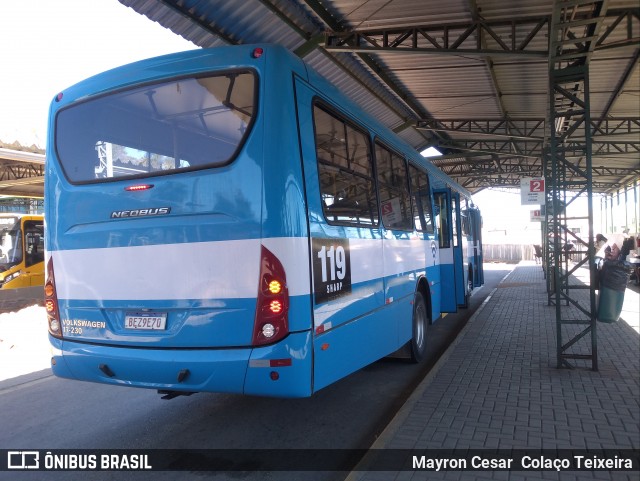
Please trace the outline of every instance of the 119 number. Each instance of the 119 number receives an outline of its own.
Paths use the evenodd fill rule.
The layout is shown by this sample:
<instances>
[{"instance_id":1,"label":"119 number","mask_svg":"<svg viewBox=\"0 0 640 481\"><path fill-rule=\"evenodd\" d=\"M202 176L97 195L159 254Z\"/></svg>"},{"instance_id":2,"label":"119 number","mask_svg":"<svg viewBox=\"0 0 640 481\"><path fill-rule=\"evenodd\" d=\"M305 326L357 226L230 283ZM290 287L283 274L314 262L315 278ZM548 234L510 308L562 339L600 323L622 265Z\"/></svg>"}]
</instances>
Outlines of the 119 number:
<instances>
[{"instance_id":1,"label":"119 number","mask_svg":"<svg viewBox=\"0 0 640 481\"><path fill-rule=\"evenodd\" d=\"M346 274L346 257L344 248L341 245L336 247L332 246L328 249L324 246L322 246L317 255L320 260L321 268L322 282L325 283L329 281L328 277L330 274L330 280L332 281L344 279Z\"/></svg>"}]
</instances>

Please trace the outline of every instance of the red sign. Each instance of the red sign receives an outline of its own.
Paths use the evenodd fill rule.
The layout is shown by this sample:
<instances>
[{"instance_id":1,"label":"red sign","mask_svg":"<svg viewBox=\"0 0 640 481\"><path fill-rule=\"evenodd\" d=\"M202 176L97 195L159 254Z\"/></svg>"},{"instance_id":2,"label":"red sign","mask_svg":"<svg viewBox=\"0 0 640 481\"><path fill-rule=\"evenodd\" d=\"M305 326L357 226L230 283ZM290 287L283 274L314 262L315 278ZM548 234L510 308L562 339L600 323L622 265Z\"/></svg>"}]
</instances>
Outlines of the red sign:
<instances>
[{"instance_id":1,"label":"red sign","mask_svg":"<svg viewBox=\"0 0 640 481\"><path fill-rule=\"evenodd\" d=\"M545 190L544 181L545 183L544 179L532 179L530 182L530 192L543 193Z\"/></svg>"}]
</instances>

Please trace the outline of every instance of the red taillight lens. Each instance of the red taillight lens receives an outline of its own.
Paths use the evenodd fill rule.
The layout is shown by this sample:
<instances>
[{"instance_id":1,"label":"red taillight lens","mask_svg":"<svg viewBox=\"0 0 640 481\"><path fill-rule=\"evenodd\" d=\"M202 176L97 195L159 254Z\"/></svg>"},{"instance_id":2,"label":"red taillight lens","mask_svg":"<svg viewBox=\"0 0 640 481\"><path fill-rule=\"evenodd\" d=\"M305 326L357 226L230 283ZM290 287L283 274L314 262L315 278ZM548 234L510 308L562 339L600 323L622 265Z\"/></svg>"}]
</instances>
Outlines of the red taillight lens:
<instances>
[{"instance_id":1,"label":"red taillight lens","mask_svg":"<svg viewBox=\"0 0 640 481\"><path fill-rule=\"evenodd\" d=\"M281 263L275 255L262 245L261 252L261 262L256 311L252 341L252 345L262 345L274 343L285 337L288 333L288 313L289 303L285 272Z\"/></svg>"},{"instance_id":2,"label":"red taillight lens","mask_svg":"<svg viewBox=\"0 0 640 481\"><path fill-rule=\"evenodd\" d=\"M148 190L154 187L154 185L152 184L139 184L135 185L132 185L125 187L124 191L132 191L132 192Z\"/></svg>"},{"instance_id":3,"label":"red taillight lens","mask_svg":"<svg viewBox=\"0 0 640 481\"><path fill-rule=\"evenodd\" d=\"M269 305L269 309L273 314L277 314L281 313L283 309L282 304L280 300L272 300Z\"/></svg>"},{"instance_id":4,"label":"red taillight lens","mask_svg":"<svg viewBox=\"0 0 640 481\"><path fill-rule=\"evenodd\" d=\"M48 322L48 329L50 334L55 337L59 338L63 338L62 327L60 321L57 297L55 285L55 279L53 265L53 258L50 258L47 265L47 279L44 287L45 301L45 306Z\"/></svg>"}]
</instances>

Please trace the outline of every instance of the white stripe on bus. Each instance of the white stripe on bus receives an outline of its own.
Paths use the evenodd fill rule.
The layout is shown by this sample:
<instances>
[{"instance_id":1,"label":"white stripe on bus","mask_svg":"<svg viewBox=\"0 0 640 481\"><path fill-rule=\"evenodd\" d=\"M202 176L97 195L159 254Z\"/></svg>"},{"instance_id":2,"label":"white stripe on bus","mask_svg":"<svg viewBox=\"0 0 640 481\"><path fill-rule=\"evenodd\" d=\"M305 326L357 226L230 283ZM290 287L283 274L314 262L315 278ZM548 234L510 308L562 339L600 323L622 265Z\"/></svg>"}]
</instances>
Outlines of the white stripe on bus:
<instances>
[{"instance_id":1,"label":"white stripe on bus","mask_svg":"<svg viewBox=\"0 0 640 481\"><path fill-rule=\"evenodd\" d=\"M52 251L48 253L53 257L57 291L59 299L92 300L114 300L129 299L152 300L207 299L236 299L256 297L259 269L259 256L261 244L274 253L282 263L286 272L289 294L293 296L310 294L311 284L308 255L309 242L307 238L288 238L275 238L103 248ZM433 258L430 241L410 240L385 240L383 249L379 239L350 239L352 283L356 284L421 269L435 264L438 260Z\"/></svg>"}]
</instances>

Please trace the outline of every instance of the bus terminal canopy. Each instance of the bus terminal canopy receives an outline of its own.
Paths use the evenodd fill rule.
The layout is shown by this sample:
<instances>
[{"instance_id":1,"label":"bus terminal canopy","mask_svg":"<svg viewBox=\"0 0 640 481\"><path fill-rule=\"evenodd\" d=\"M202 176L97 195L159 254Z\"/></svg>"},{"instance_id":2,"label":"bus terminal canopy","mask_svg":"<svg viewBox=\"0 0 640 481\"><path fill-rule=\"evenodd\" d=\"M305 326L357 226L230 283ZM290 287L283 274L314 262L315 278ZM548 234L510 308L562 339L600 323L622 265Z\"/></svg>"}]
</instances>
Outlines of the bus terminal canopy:
<instances>
[{"instance_id":1,"label":"bus terminal canopy","mask_svg":"<svg viewBox=\"0 0 640 481\"><path fill-rule=\"evenodd\" d=\"M44 189L44 170L45 158L44 151L34 147L26 148L17 144L5 144L0 141L0 196L38 198L42 198Z\"/></svg>"},{"instance_id":2,"label":"bus terminal canopy","mask_svg":"<svg viewBox=\"0 0 640 481\"><path fill-rule=\"evenodd\" d=\"M587 1L531 0L520 2L497 0L407 1L290 0L282 3L271 0L116 0L201 47L256 43L279 43L295 53L417 150L435 147L444 155L433 158L433 163L472 193L490 187L519 187L521 178L545 177L545 159L549 159L551 133L562 136L561 148L553 151L564 158L569 188L580 188L589 143L594 192L611 194L637 182L640 177L640 11L636 0ZM0 195L42 196L44 157L41 152L30 155L0 152ZM589 82L555 90L550 86L550 70L569 71L578 64L588 67ZM549 117L554 103L557 116Z\"/></svg>"}]
</instances>

